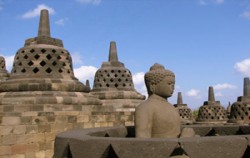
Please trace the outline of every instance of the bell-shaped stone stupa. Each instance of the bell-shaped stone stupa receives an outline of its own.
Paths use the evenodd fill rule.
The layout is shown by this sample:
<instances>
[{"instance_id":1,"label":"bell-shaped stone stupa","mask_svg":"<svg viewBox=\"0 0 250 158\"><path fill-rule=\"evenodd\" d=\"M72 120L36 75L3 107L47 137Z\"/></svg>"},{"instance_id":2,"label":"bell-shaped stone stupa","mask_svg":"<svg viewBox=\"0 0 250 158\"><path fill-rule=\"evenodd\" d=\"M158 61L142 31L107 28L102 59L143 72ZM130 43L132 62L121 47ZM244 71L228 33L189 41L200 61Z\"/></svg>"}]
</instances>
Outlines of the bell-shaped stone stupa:
<instances>
[{"instance_id":1,"label":"bell-shaped stone stupa","mask_svg":"<svg viewBox=\"0 0 250 158\"><path fill-rule=\"evenodd\" d=\"M184 124L192 124L194 121L191 109L189 108L188 108L187 104L183 104L182 93L180 92L178 92L177 104L174 104L174 106L178 109L181 120L181 123Z\"/></svg>"},{"instance_id":2,"label":"bell-shaped stone stupa","mask_svg":"<svg viewBox=\"0 0 250 158\"><path fill-rule=\"evenodd\" d=\"M73 129L87 127L93 127L93 123L88 120L92 109L97 106L101 106L101 101L96 97L88 93L90 91L90 87L84 85L75 78L72 67L72 60L68 51L64 48L61 40L50 37L49 16L47 10L42 10L41 13L38 37L33 38L26 40L24 47L18 50L15 56L12 70L8 79L4 81L0 82L0 131L6 128L5 132L0 132L0 138L4 138L5 142L0 144L0 149L8 151L0 154L9 155L25 157L53 157L53 148L55 135L60 132Z\"/></svg>"},{"instance_id":3,"label":"bell-shaped stone stupa","mask_svg":"<svg viewBox=\"0 0 250 158\"><path fill-rule=\"evenodd\" d=\"M132 75L130 71L126 68L125 68L123 63L118 60L117 50L115 42L110 42L109 58L108 62L103 62L101 68L96 72L95 76L93 89L91 93L97 96L103 101L103 105L112 105L116 108L134 108L139 104L145 99L145 96L144 96L140 94L135 90L134 85L132 79Z\"/></svg>"},{"instance_id":4,"label":"bell-shaped stone stupa","mask_svg":"<svg viewBox=\"0 0 250 158\"><path fill-rule=\"evenodd\" d=\"M229 121L227 122L232 123L249 124L250 122L250 81L248 77L244 78L244 85L243 96L238 97L238 98L237 102L233 103L231 106Z\"/></svg>"},{"instance_id":5,"label":"bell-shaped stone stupa","mask_svg":"<svg viewBox=\"0 0 250 158\"><path fill-rule=\"evenodd\" d=\"M8 79L9 75L8 71L6 70L6 66L4 57L0 56L0 81L6 81L4 80Z\"/></svg>"},{"instance_id":6,"label":"bell-shaped stone stupa","mask_svg":"<svg viewBox=\"0 0 250 158\"><path fill-rule=\"evenodd\" d=\"M205 101L203 105L199 109L197 121L199 123L226 123L227 119L227 116L225 108L220 104L220 101L215 101L214 92L213 87L210 86L209 88L208 101Z\"/></svg>"},{"instance_id":7,"label":"bell-shaped stone stupa","mask_svg":"<svg viewBox=\"0 0 250 158\"><path fill-rule=\"evenodd\" d=\"M84 85L77 80L74 75L72 65L72 59L68 51L63 48L63 42L60 40L55 38L51 38L50 33L49 16L47 10L42 10L41 12L40 19L38 35L37 37L28 39L25 42L25 46L17 51L14 60L13 68L11 72L9 80L1 84L0 91L64 91L68 91L89 92L91 88Z\"/></svg>"}]
</instances>

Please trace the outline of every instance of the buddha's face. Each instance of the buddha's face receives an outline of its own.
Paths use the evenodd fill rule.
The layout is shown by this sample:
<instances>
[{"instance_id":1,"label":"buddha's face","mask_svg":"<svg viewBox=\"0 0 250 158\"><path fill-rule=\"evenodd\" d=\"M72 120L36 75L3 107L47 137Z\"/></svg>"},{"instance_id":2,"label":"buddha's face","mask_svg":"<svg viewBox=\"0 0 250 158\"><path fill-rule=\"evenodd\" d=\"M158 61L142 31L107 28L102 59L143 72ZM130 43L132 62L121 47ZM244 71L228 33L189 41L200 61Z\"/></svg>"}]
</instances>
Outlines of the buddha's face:
<instances>
[{"instance_id":1,"label":"buddha's face","mask_svg":"<svg viewBox=\"0 0 250 158\"><path fill-rule=\"evenodd\" d=\"M164 78L161 82L156 85L154 90L154 94L158 95L164 98L168 98L168 97L172 96L173 92L174 92L175 78L173 77L168 76Z\"/></svg>"}]
</instances>

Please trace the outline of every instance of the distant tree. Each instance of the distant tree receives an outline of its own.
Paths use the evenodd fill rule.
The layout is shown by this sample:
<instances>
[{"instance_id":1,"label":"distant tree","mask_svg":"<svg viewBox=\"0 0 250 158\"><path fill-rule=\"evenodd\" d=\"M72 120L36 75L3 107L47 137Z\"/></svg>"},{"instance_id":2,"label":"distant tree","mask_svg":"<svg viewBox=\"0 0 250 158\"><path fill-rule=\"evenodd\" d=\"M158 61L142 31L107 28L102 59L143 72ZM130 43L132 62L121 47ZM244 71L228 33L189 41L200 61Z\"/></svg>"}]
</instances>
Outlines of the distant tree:
<instances>
[{"instance_id":1,"label":"distant tree","mask_svg":"<svg viewBox=\"0 0 250 158\"><path fill-rule=\"evenodd\" d=\"M195 120L198 118L198 111L200 110L196 109L194 110L193 111L193 116Z\"/></svg>"}]
</instances>

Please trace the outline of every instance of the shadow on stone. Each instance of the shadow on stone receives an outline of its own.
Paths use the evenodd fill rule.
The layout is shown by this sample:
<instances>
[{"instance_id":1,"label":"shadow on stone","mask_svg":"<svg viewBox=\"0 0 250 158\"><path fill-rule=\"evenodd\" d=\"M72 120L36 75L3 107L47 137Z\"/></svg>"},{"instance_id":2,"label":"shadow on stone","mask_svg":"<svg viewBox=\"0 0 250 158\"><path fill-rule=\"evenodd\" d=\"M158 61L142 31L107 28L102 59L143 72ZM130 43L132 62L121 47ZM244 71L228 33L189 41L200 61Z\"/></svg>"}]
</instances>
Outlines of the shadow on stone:
<instances>
[{"instance_id":1,"label":"shadow on stone","mask_svg":"<svg viewBox=\"0 0 250 158\"><path fill-rule=\"evenodd\" d=\"M108 147L102 155L102 157L100 158L118 158L118 157L113 148L112 145L109 145Z\"/></svg>"},{"instance_id":2,"label":"shadow on stone","mask_svg":"<svg viewBox=\"0 0 250 158\"><path fill-rule=\"evenodd\" d=\"M181 146L180 143L171 154L170 157L173 158L180 158L178 157L185 158L189 158L187 154Z\"/></svg>"}]
</instances>

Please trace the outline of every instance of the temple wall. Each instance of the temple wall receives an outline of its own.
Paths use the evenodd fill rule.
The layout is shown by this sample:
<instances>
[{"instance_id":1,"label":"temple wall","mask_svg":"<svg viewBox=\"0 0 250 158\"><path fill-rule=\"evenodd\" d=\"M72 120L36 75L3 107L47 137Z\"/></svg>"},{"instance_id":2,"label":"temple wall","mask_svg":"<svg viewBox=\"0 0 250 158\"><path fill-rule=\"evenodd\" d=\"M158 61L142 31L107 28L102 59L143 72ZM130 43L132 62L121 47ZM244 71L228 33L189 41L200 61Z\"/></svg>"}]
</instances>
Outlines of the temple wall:
<instances>
[{"instance_id":1,"label":"temple wall","mask_svg":"<svg viewBox=\"0 0 250 158\"><path fill-rule=\"evenodd\" d=\"M41 104L33 105L25 104L21 105L16 102L16 105L10 104L0 105L0 112L1 113L0 120L1 123L0 128L0 158L45 158L43 157L51 158L53 155L54 142L55 136L59 133L70 130L83 128L104 127L108 127L121 125L125 125L129 126L134 124L134 109L125 109L118 111L111 106L91 105L81 105L61 104L57 105L47 104Z\"/></svg>"}]
</instances>

